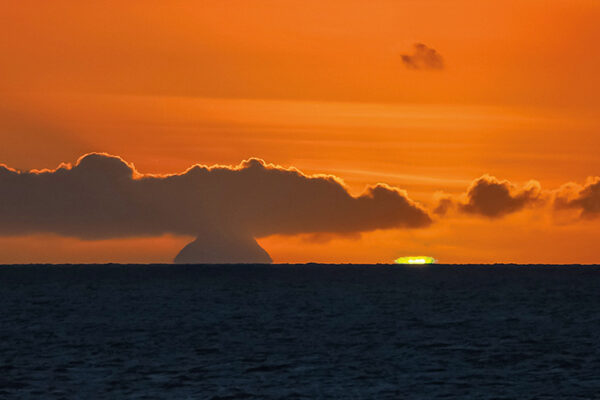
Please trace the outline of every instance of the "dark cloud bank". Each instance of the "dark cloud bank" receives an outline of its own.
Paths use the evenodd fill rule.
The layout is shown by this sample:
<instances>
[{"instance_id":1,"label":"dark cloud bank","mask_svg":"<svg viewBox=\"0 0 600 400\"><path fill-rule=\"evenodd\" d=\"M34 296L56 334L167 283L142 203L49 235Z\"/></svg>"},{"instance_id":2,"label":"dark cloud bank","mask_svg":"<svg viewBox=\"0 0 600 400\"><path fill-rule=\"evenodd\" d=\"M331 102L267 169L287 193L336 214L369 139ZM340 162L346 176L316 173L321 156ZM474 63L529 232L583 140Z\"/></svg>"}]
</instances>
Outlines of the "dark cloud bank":
<instances>
[{"instance_id":1,"label":"dark cloud bank","mask_svg":"<svg viewBox=\"0 0 600 400\"><path fill-rule=\"evenodd\" d=\"M369 187L360 197L353 197L336 178L329 176L307 176L296 170L268 165L257 159L250 159L235 167L209 167L197 165L181 174L163 176L139 174L132 165L118 157L95 153L82 157L75 166L64 165L54 170L21 172L0 165L0 235L51 233L85 239L94 239L159 235L167 233L193 235L197 237L176 256L176 263L271 262L270 256L256 243L255 238L273 234L332 233L346 234L388 228L414 228L428 226L432 222L427 212L397 189L384 185Z\"/></svg>"},{"instance_id":2,"label":"dark cloud bank","mask_svg":"<svg viewBox=\"0 0 600 400\"><path fill-rule=\"evenodd\" d=\"M0 164L0 235L22 235L34 233L50 233L90 240L168 234L191 235L197 238L183 248L174 260L180 263L263 263L272 261L270 257L257 243L255 238L276 234L310 234L318 238L334 235L354 236L360 233L378 229L427 227L432 221L428 212L397 189L383 184L369 187L358 197L353 197L336 177L323 175L308 176L295 169L269 165L258 159L246 160L236 167L220 166L209 167L197 165L180 174L166 175L142 175L130 164L118 157L105 154L94 153L83 156L74 166L64 164L53 170L20 172ZM555 210L575 209L583 220L600 217L600 177L590 178L585 185L570 183L554 191L542 191L539 182L531 181L521 188L487 174L473 181L462 196L441 195L433 212L440 216L452 211L494 219L528 208L548 204Z\"/></svg>"},{"instance_id":3,"label":"dark cloud bank","mask_svg":"<svg viewBox=\"0 0 600 400\"><path fill-rule=\"evenodd\" d=\"M405 67L414 70L440 70L444 69L444 61L441 55L434 49L422 43L415 43L413 46L413 54L400 54Z\"/></svg>"}]
</instances>

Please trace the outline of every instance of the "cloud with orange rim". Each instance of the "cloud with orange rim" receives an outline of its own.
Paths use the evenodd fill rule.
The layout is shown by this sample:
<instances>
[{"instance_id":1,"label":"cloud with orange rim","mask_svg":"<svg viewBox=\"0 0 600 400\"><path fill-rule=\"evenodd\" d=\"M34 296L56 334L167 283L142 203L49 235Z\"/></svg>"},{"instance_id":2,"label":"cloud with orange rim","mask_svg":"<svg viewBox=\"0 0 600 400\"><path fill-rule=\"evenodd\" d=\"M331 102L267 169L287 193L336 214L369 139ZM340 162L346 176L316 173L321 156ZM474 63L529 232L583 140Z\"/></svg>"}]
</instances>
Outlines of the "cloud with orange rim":
<instances>
[{"instance_id":1,"label":"cloud with orange rim","mask_svg":"<svg viewBox=\"0 0 600 400\"><path fill-rule=\"evenodd\" d=\"M176 260L180 262L269 262L270 258L256 243L255 238L274 234L327 233L345 235L378 229L427 227L432 221L428 212L399 189L383 184L371 185L359 196L351 196L342 181L331 175L306 175L296 169L273 165L256 158L249 159L234 167L195 165L181 174L165 175L141 174L133 165L118 157L102 153L91 153L80 158L75 165L63 164L53 170L34 170L22 172L5 166L0 167L0 189L4 194L0 204L0 235L22 235L36 233L50 233L89 240L125 237L154 236L165 234L193 235L198 238L185 248Z\"/></svg>"}]
</instances>

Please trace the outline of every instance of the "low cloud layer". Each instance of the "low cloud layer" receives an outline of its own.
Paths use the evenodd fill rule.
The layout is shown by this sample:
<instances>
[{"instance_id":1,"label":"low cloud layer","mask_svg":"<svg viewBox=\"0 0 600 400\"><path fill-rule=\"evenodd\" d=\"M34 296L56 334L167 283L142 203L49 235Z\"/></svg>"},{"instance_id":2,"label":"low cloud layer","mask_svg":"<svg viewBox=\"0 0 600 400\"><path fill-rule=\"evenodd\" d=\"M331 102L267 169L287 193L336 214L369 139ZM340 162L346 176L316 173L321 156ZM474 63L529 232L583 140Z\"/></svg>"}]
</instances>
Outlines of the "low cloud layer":
<instances>
[{"instance_id":1,"label":"low cloud layer","mask_svg":"<svg viewBox=\"0 0 600 400\"><path fill-rule=\"evenodd\" d=\"M271 258L255 239L275 234L288 235L302 234L309 240L328 240L336 235L357 236L364 232L380 229L426 227L432 223L429 213L400 190L383 184L368 187L360 196L352 196L337 177L326 175L308 176L295 169L272 165L258 159L250 159L234 167L196 165L180 174L166 175L141 174L129 163L118 157L94 152L79 159L75 165L63 164L54 170L28 171L22 172L0 164L0 236L6 236L48 233L88 240L165 235L188 235L197 237L176 256L176 263L270 262ZM537 208L545 212L556 211L555 215L574 219L592 219L600 216L600 177L589 178L585 184L568 183L556 190L542 190L537 180L521 186L487 175L475 179L462 195L438 194L433 213L439 216L455 213L478 216L494 220L528 208Z\"/></svg>"},{"instance_id":2,"label":"low cloud layer","mask_svg":"<svg viewBox=\"0 0 600 400\"><path fill-rule=\"evenodd\" d=\"M470 186L462 199L457 199L451 196L441 196L433 212L439 215L443 215L452 209L455 208L464 213L484 216L490 218L498 218L521 210L529 206L533 206L542 202L541 191L541 185L536 181L531 181L522 188L518 188L513 184L505 180L501 181L494 177L489 175L485 175L475 180Z\"/></svg>"},{"instance_id":3,"label":"low cloud layer","mask_svg":"<svg viewBox=\"0 0 600 400\"><path fill-rule=\"evenodd\" d=\"M441 55L434 49L422 43L415 43L413 46L413 50L412 54L401 54L401 56L404 66L409 69L418 70L440 70L444 69L444 61Z\"/></svg>"},{"instance_id":4,"label":"low cloud layer","mask_svg":"<svg viewBox=\"0 0 600 400\"><path fill-rule=\"evenodd\" d=\"M388 228L417 228L429 225L431 220L427 212L398 189L381 184L370 187L359 197L351 196L341 182L333 176L307 176L296 170L266 164L260 159L250 159L235 167L197 165L180 174L163 176L139 174L133 165L116 156L94 153L82 157L74 166L64 165L54 170L20 172L5 166L0 166L0 235L47 233L90 239L161 235L167 233L198 236L177 258L182 262L267 262L271 260L253 239L273 234L334 233L346 234Z\"/></svg>"}]
</instances>

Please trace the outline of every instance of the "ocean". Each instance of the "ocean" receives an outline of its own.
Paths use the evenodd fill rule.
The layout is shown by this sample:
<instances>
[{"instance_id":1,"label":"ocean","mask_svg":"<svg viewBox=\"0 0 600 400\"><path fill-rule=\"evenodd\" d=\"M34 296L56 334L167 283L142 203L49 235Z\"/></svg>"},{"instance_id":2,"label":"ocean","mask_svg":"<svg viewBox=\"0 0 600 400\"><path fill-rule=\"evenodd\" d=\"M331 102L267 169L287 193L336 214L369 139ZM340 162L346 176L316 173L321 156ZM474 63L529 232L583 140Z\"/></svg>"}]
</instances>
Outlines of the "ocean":
<instances>
[{"instance_id":1,"label":"ocean","mask_svg":"<svg viewBox=\"0 0 600 400\"><path fill-rule=\"evenodd\" d=\"M0 266L0 399L504 399L600 399L600 266L462 266L310 265L240 265L218 266L133 265Z\"/></svg>"}]
</instances>

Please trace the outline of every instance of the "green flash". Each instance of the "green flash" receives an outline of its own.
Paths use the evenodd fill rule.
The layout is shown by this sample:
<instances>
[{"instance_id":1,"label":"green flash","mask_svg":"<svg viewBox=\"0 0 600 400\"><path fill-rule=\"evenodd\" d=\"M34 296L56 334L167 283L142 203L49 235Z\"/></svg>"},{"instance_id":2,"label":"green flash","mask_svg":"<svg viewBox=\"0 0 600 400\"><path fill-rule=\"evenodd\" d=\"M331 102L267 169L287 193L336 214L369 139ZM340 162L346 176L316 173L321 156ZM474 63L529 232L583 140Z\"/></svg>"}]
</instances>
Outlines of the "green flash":
<instances>
[{"instance_id":1,"label":"green flash","mask_svg":"<svg viewBox=\"0 0 600 400\"><path fill-rule=\"evenodd\" d=\"M436 263L436 261L433 257L423 256L406 256L408 257L403 257L397 258L397 259L393 261L398 264L413 264L417 265L424 264L432 264Z\"/></svg>"}]
</instances>

